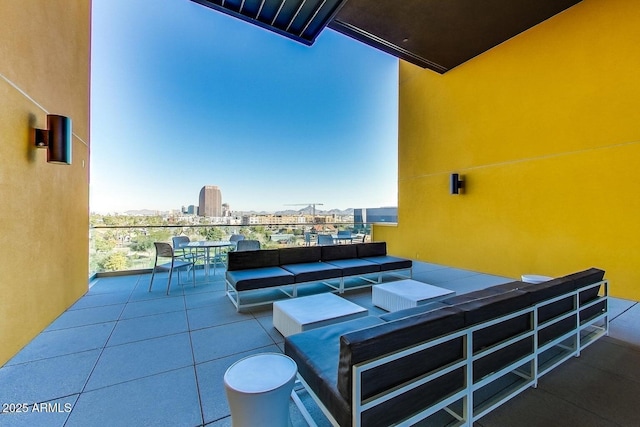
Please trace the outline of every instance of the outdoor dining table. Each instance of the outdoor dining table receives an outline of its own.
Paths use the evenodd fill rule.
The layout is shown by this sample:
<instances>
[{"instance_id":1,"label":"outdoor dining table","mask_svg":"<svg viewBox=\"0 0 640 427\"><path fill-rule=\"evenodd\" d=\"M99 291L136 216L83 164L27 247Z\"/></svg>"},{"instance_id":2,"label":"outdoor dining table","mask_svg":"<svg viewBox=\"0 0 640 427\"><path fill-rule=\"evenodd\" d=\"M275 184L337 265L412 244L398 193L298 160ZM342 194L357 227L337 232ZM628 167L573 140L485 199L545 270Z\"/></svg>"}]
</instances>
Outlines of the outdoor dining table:
<instances>
[{"instance_id":1,"label":"outdoor dining table","mask_svg":"<svg viewBox=\"0 0 640 427\"><path fill-rule=\"evenodd\" d=\"M352 243L353 241L353 236L339 235L332 235L332 237L335 243L340 244L341 242L348 243Z\"/></svg>"},{"instance_id":2,"label":"outdoor dining table","mask_svg":"<svg viewBox=\"0 0 640 427\"><path fill-rule=\"evenodd\" d=\"M216 258L219 254L220 249L224 247L229 247L234 246L234 243L230 241L193 241L184 246L186 247L205 250L205 275L209 277L209 273L211 261L210 252L212 248L214 249L213 266L213 274L216 275Z\"/></svg>"}]
</instances>

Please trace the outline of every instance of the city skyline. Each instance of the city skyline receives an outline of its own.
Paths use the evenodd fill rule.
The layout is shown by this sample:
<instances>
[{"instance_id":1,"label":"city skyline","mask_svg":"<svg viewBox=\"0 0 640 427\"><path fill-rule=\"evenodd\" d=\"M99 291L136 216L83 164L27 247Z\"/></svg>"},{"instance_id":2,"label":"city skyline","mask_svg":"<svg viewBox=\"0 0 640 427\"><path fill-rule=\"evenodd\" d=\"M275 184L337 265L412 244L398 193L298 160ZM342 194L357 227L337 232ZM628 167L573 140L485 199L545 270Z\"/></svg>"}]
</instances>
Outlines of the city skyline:
<instances>
[{"instance_id":1,"label":"city skyline","mask_svg":"<svg viewBox=\"0 0 640 427\"><path fill-rule=\"evenodd\" d=\"M160 8L150 0L94 0L92 12L92 61L90 211L100 213L145 209L167 211L197 203L195 196L203 185L213 182L225 191L225 201L236 211L278 211L293 203L322 202L337 209L397 205L397 133L398 59L330 30L325 30L310 48L187 0L165 0Z\"/></svg>"}]
</instances>

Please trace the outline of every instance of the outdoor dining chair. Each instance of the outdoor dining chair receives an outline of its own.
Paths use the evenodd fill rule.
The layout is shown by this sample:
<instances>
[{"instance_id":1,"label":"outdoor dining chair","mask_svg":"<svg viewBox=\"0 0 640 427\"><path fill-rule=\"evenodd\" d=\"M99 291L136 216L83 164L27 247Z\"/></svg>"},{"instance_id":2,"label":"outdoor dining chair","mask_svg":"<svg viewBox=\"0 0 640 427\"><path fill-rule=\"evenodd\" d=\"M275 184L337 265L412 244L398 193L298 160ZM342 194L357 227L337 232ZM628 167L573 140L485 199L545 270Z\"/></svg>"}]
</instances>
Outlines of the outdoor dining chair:
<instances>
[{"instance_id":1,"label":"outdoor dining chair","mask_svg":"<svg viewBox=\"0 0 640 427\"><path fill-rule=\"evenodd\" d=\"M332 236L331 235L323 234L318 234L317 241L317 245L330 245L334 244L334 240Z\"/></svg>"},{"instance_id":2,"label":"outdoor dining chair","mask_svg":"<svg viewBox=\"0 0 640 427\"><path fill-rule=\"evenodd\" d=\"M236 251L243 251L260 250L261 246L259 241L257 240L241 240L237 242Z\"/></svg>"},{"instance_id":3,"label":"outdoor dining chair","mask_svg":"<svg viewBox=\"0 0 640 427\"><path fill-rule=\"evenodd\" d=\"M206 257L204 250L200 250L196 248L186 246L190 243L190 238L187 236L176 236L172 238L174 253L176 257L186 261L191 261L196 263L200 260L204 261Z\"/></svg>"},{"instance_id":4,"label":"outdoor dining chair","mask_svg":"<svg viewBox=\"0 0 640 427\"><path fill-rule=\"evenodd\" d=\"M166 294L169 295L173 271L178 269L178 280L179 284L183 284L180 281L180 272L179 270L184 268L191 269L193 277L193 287L196 283L195 278L195 265L193 261L187 261L175 256L173 248L169 243L159 242L154 242L156 251L156 255L149 288L150 293L152 289L152 286L156 271L169 271L168 281ZM171 259L170 261L159 264L159 258Z\"/></svg>"},{"instance_id":5,"label":"outdoor dining chair","mask_svg":"<svg viewBox=\"0 0 640 427\"><path fill-rule=\"evenodd\" d=\"M245 239L245 236L240 234L232 234L229 239L229 241L234 242L240 241Z\"/></svg>"}]
</instances>

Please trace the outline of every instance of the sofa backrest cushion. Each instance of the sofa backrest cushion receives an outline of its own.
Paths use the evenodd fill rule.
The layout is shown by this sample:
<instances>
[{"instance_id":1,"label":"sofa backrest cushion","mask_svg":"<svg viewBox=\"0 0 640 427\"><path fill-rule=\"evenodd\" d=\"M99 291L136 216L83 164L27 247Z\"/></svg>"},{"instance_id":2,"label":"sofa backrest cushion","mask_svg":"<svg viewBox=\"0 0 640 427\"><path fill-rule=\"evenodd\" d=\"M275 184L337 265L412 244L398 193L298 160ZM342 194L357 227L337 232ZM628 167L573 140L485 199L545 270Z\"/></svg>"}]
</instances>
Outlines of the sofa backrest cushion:
<instances>
[{"instance_id":1,"label":"sofa backrest cushion","mask_svg":"<svg viewBox=\"0 0 640 427\"><path fill-rule=\"evenodd\" d=\"M604 270L596 268L591 268L586 270L568 275L564 276L573 280L577 289L592 284L602 281L605 273ZM593 287L595 288L580 292L580 303L583 304L596 298L600 287Z\"/></svg>"},{"instance_id":2,"label":"sofa backrest cushion","mask_svg":"<svg viewBox=\"0 0 640 427\"><path fill-rule=\"evenodd\" d=\"M229 271L251 269L255 268L274 267L279 266L279 251L275 249L273 250L238 251L240 252L233 251L228 253L228 261L227 270Z\"/></svg>"},{"instance_id":3,"label":"sofa backrest cushion","mask_svg":"<svg viewBox=\"0 0 640 427\"><path fill-rule=\"evenodd\" d=\"M361 258L366 257L385 256L387 253L386 242L373 242L369 243L359 243L355 245L357 249L357 256Z\"/></svg>"},{"instance_id":4,"label":"sofa backrest cushion","mask_svg":"<svg viewBox=\"0 0 640 427\"><path fill-rule=\"evenodd\" d=\"M283 248L279 249L279 261L281 265L295 264L300 263L308 263L319 262L321 259L321 246L312 246L308 247L297 247Z\"/></svg>"},{"instance_id":5,"label":"sofa backrest cushion","mask_svg":"<svg viewBox=\"0 0 640 427\"><path fill-rule=\"evenodd\" d=\"M347 401L351 401L352 383L352 366L393 352L398 351L463 328L464 324L464 314L456 307L446 307L440 309L389 322L342 335L340 339L340 356L338 370L338 390ZM372 369L363 374L362 395L365 399L379 393L462 358L463 345L462 337L401 358L395 361Z\"/></svg>"},{"instance_id":6,"label":"sofa backrest cushion","mask_svg":"<svg viewBox=\"0 0 640 427\"><path fill-rule=\"evenodd\" d=\"M522 290L530 294L532 304L536 304L574 291L576 288L573 280L566 277L560 277L549 281L538 284L530 284ZM574 309L573 296L567 296L567 297L550 304L540 307L538 311L538 322L544 322Z\"/></svg>"},{"instance_id":7,"label":"sofa backrest cushion","mask_svg":"<svg viewBox=\"0 0 640 427\"><path fill-rule=\"evenodd\" d=\"M471 326L512 313L530 306L530 297L528 293L520 290L515 290L507 292L488 296L483 298L461 303L454 306L458 308L464 312L465 320L465 326ZM474 351L490 346L531 329L530 314L525 314L515 318L504 321L492 326L476 331L473 337L473 345Z\"/></svg>"},{"instance_id":8,"label":"sofa backrest cushion","mask_svg":"<svg viewBox=\"0 0 640 427\"><path fill-rule=\"evenodd\" d=\"M531 300L533 304L559 296L567 293L572 292L576 289L575 282L571 279L567 277L561 277L537 284L530 284L522 289L531 294Z\"/></svg>"},{"instance_id":9,"label":"sofa backrest cushion","mask_svg":"<svg viewBox=\"0 0 640 427\"><path fill-rule=\"evenodd\" d=\"M330 245L320 246L321 250L321 261L327 261L343 259L352 259L357 257L357 251L355 245L349 244L342 245Z\"/></svg>"}]
</instances>

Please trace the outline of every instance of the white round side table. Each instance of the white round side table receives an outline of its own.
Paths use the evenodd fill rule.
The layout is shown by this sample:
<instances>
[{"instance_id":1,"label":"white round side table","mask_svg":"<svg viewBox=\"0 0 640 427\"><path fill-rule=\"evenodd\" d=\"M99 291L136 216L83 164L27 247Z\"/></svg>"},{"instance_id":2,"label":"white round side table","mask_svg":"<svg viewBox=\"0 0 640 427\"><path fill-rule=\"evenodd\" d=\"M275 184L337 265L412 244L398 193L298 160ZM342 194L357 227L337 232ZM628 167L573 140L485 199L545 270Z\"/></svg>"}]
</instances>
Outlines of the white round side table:
<instances>
[{"instance_id":1,"label":"white round side table","mask_svg":"<svg viewBox=\"0 0 640 427\"><path fill-rule=\"evenodd\" d=\"M525 283L535 284L539 284L553 279L552 277L539 275L531 274L525 274L521 276L521 281Z\"/></svg>"},{"instance_id":2,"label":"white round side table","mask_svg":"<svg viewBox=\"0 0 640 427\"><path fill-rule=\"evenodd\" d=\"M224 374L225 389L231 413L232 427L281 427L290 425L289 412L289 398L295 382L297 371L297 364L286 355L278 353L262 353L246 357L232 364Z\"/></svg>"}]
</instances>

